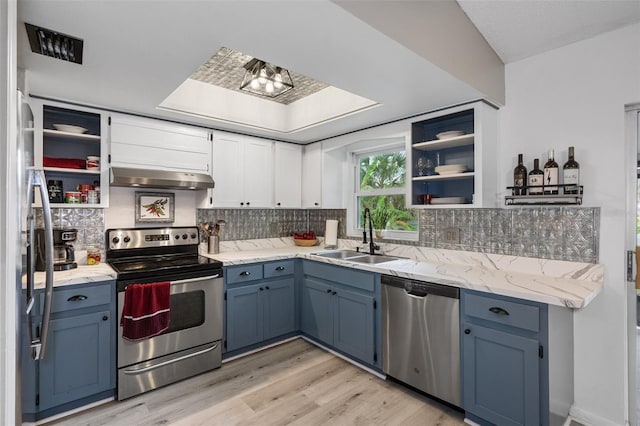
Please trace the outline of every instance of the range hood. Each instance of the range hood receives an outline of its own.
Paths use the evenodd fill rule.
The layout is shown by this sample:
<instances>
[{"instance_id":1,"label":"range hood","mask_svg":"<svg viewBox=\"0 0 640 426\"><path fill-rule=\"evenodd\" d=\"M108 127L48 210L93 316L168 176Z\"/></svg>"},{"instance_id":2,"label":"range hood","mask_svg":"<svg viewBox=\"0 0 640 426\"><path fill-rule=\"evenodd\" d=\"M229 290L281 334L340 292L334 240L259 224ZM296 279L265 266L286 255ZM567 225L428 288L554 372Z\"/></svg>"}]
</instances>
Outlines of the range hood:
<instances>
[{"instance_id":1,"label":"range hood","mask_svg":"<svg viewBox=\"0 0 640 426\"><path fill-rule=\"evenodd\" d=\"M110 182L111 186L132 187L141 187L167 189L201 189L214 188L214 181L210 175L202 173L183 172L130 168L116 167L112 167Z\"/></svg>"}]
</instances>

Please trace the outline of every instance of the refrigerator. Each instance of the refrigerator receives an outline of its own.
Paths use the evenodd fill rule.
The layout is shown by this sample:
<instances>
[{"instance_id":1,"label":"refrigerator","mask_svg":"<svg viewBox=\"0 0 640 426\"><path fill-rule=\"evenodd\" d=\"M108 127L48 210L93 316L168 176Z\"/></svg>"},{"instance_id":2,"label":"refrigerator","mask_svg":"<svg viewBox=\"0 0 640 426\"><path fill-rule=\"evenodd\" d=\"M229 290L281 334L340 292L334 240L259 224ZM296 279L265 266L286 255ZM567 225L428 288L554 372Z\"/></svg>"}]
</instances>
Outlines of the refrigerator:
<instances>
[{"instance_id":1,"label":"refrigerator","mask_svg":"<svg viewBox=\"0 0 640 426\"><path fill-rule=\"evenodd\" d=\"M35 404L35 394L37 390L37 370L39 361L46 358L53 288L53 240L51 215L48 192L44 171L36 170L34 162L34 117L31 109L22 93L18 90L17 99L18 122L17 143L17 187L20 227L19 226L21 263L16 272L16 280L18 339L18 367L16 373L16 407L17 423L25 419L25 409L33 414L34 408L28 406ZM34 286L35 264L35 217L34 198L38 193L42 211L45 245L45 280L44 297L38 301Z\"/></svg>"}]
</instances>

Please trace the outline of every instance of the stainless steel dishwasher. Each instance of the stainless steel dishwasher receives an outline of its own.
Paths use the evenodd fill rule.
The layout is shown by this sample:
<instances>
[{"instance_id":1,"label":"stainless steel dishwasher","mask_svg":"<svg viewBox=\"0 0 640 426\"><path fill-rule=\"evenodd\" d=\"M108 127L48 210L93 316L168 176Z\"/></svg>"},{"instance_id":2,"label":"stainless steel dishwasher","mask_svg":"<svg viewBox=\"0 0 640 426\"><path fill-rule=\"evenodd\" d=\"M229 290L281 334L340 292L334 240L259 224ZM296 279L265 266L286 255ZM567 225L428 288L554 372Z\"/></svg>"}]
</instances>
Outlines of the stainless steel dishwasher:
<instances>
[{"instance_id":1,"label":"stainless steel dishwasher","mask_svg":"<svg viewBox=\"0 0 640 426\"><path fill-rule=\"evenodd\" d=\"M456 406L461 407L460 349L459 318L459 288L384 275L381 280L382 290L383 372L391 377Z\"/></svg>"}]
</instances>

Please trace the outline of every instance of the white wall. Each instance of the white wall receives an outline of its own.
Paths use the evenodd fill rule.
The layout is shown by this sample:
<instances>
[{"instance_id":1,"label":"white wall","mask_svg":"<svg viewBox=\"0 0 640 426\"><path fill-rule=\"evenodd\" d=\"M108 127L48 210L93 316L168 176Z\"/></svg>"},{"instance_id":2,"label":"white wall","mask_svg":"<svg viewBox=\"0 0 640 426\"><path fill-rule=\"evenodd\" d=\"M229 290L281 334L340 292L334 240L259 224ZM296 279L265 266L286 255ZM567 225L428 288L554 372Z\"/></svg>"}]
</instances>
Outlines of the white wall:
<instances>
[{"instance_id":1,"label":"white wall","mask_svg":"<svg viewBox=\"0 0 640 426\"><path fill-rule=\"evenodd\" d=\"M505 188L512 181L512 169L503 165L515 166L517 153L523 153L530 170L534 157L546 162L546 150L556 148L556 160L560 164L567 160L567 146L575 146L576 160L580 163L585 205L601 207L600 239L600 263L605 266L605 289L587 308L576 311L574 316L575 348L575 402L571 413L595 425L624 425L627 418L625 379L627 371L625 275L625 234L626 182L634 177L625 175L624 105L640 101L640 25L635 25L510 64L506 68L506 105L501 111L499 163L502 172L499 178L499 188Z\"/></svg>"},{"instance_id":2,"label":"white wall","mask_svg":"<svg viewBox=\"0 0 640 426\"><path fill-rule=\"evenodd\" d=\"M194 226L196 223L196 191L182 190L161 190L149 188L142 188L110 187L110 193L109 208L105 210L105 229L116 228L127 228L139 226L157 226L161 227L166 226ZM135 224L135 191L148 192L163 192L175 194L175 222L171 224L160 223L158 224Z\"/></svg>"}]
</instances>

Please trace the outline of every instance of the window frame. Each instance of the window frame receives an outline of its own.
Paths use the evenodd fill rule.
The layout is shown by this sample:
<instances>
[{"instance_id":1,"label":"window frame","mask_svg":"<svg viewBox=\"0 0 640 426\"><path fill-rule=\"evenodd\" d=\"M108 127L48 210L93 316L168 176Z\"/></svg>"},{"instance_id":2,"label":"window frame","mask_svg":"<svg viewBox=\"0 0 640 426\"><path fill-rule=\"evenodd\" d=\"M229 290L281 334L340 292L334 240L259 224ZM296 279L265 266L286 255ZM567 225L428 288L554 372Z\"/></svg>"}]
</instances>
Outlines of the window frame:
<instances>
[{"instance_id":1,"label":"window frame","mask_svg":"<svg viewBox=\"0 0 640 426\"><path fill-rule=\"evenodd\" d=\"M409 183L405 177L405 183L404 187L367 190L360 190L360 158L402 151L406 152L406 144L401 141L396 142L371 146L365 149L350 152L352 171L353 190L350 196L351 200L350 205L351 226L348 233L351 236L361 237L364 229L359 223L361 216L359 209L358 198L362 196L395 195L403 195L405 198L405 207L409 208L406 202L408 194ZM388 239L410 241L419 241L419 226L415 231L385 230L384 238ZM407 166L405 163L405 176Z\"/></svg>"}]
</instances>

